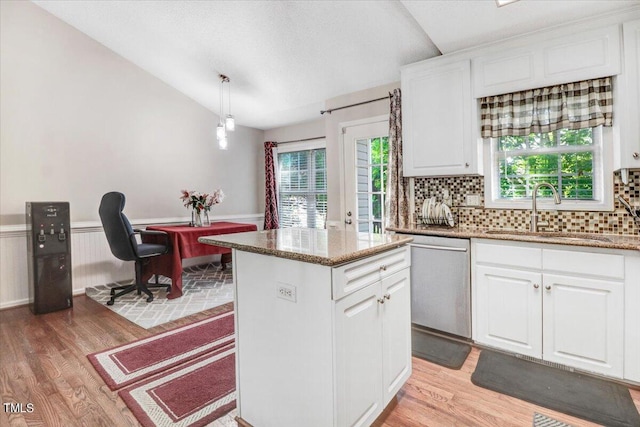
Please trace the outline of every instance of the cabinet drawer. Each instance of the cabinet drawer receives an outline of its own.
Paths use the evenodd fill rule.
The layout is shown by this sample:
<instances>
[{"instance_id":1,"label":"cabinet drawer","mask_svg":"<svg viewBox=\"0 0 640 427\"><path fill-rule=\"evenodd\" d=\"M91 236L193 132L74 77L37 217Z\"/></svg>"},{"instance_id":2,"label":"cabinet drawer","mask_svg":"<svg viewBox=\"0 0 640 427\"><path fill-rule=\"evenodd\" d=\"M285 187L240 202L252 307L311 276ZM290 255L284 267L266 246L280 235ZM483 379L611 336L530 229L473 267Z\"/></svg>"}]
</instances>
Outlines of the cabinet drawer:
<instances>
[{"instance_id":1,"label":"cabinet drawer","mask_svg":"<svg viewBox=\"0 0 640 427\"><path fill-rule=\"evenodd\" d=\"M587 275L620 279L624 279L624 255L596 253L547 249L543 249L543 264L545 271L554 271Z\"/></svg>"},{"instance_id":2,"label":"cabinet drawer","mask_svg":"<svg viewBox=\"0 0 640 427\"><path fill-rule=\"evenodd\" d=\"M505 266L512 266L520 268L542 269L542 249L536 248L512 245L505 243L500 244L476 243L475 259L474 262L478 263L502 265Z\"/></svg>"},{"instance_id":3,"label":"cabinet drawer","mask_svg":"<svg viewBox=\"0 0 640 427\"><path fill-rule=\"evenodd\" d=\"M404 268L410 266L410 251L408 246L396 249L374 256L338 267L332 269L332 296L335 301L355 291L382 279Z\"/></svg>"}]
</instances>

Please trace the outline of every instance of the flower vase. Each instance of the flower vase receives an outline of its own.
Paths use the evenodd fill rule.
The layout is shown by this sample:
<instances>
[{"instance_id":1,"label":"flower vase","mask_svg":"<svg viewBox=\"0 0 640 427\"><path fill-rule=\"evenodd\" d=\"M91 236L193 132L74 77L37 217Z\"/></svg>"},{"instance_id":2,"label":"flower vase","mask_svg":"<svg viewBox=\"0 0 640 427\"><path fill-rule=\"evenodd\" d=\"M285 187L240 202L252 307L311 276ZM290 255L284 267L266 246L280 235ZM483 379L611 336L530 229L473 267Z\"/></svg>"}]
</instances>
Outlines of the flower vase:
<instances>
[{"instance_id":1,"label":"flower vase","mask_svg":"<svg viewBox=\"0 0 640 427\"><path fill-rule=\"evenodd\" d=\"M195 211L195 221L194 226L197 227L201 227L203 226L202 213L198 211Z\"/></svg>"},{"instance_id":2,"label":"flower vase","mask_svg":"<svg viewBox=\"0 0 640 427\"><path fill-rule=\"evenodd\" d=\"M204 211L204 217L202 222L202 226L207 227L209 227L211 224L209 217L209 215L208 211Z\"/></svg>"}]
</instances>

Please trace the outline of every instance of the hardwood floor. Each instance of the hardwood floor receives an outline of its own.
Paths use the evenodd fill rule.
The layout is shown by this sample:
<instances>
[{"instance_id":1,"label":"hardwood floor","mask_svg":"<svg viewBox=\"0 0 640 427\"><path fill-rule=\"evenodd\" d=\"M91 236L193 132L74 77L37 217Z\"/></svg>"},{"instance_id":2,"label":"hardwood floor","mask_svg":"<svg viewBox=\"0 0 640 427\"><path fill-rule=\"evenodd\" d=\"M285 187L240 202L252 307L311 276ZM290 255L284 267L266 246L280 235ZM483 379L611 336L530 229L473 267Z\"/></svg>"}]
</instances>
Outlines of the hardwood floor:
<instances>
[{"instance_id":1,"label":"hardwood floor","mask_svg":"<svg viewBox=\"0 0 640 427\"><path fill-rule=\"evenodd\" d=\"M85 296L74 297L73 309L35 316L25 307L0 311L0 389L2 403L22 403L23 413L11 413L2 408L0 415L0 426L138 426L138 422L117 394L107 387L87 359L87 354L145 337L169 329L203 319L225 309L220 307L146 330L130 322ZM531 426L534 411L576 426L594 426L594 424L471 385L470 378L478 359L479 351L474 348L461 370L451 370L414 358L413 363L413 375L398 395L396 404L375 424L379 427L447 426ZM640 390L631 390L636 406L640 409ZM27 403L33 404L33 412L28 412Z\"/></svg>"}]
</instances>

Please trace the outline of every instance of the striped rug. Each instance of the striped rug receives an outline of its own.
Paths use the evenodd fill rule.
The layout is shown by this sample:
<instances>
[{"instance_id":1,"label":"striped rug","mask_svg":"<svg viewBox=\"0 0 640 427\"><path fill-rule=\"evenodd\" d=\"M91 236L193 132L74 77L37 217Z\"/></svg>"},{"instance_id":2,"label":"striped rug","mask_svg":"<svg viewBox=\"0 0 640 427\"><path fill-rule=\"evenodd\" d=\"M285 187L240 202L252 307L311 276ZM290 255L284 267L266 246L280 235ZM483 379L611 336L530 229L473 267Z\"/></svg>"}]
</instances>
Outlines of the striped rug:
<instances>
[{"instance_id":1,"label":"striped rug","mask_svg":"<svg viewBox=\"0 0 640 427\"><path fill-rule=\"evenodd\" d=\"M234 311L229 311L198 322L167 331L127 344L88 355L88 358L107 385L117 392L143 426L194 427L207 425L218 419L214 425L232 425L233 419L229 414L236 406ZM225 424L219 423L222 416Z\"/></svg>"},{"instance_id":2,"label":"striped rug","mask_svg":"<svg viewBox=\"0 0 640 427\"><path fill-rule=\"evenodd\" d=\"M534 413L533 427L572 427L571 425L564 423L539 413Z\"/></svg>"}]
</instances>

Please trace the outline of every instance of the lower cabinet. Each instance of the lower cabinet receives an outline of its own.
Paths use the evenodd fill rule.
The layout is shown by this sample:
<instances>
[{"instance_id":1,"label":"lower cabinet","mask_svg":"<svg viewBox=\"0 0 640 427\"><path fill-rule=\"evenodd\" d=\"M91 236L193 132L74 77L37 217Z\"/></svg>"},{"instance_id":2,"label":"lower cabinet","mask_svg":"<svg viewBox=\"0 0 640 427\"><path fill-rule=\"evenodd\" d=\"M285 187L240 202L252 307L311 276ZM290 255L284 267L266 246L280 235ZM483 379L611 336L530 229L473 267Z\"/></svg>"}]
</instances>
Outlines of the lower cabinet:
<instances>
[{"instance_id":1,"label":"lower cabinet","mask_svg":"<svg viewBox=\"0 0 640 427\"><path fill-rule=\"evenodd\" d=\"M543 358L548 361L567 365L620 378L623 376L624 290L624 283L610 280L598 280L581 277L544 274L542 295L543 305Z\"/></svg>"},{"instance_id":2,"label":"lower cabinet","mask_svg":"<svg viewBox=\"0 0 640 427\"><path fill-rule=\"evenodd\" d=\"M473 287L474 297L474 340L479 343L532 357L618 378L623 378L625 333L625 280L624 255L618 254L583 252L576 250L562 250L555 247L542 245L524 247L516 244L476 243L474 247L475 258ZM520 250L527 251L526 268L518 268L517 258L512 253ZM500 265L504 259L507 265Z\"/></svg>"},{"instance_id":3,"label":"lower cabinet","mask_svg":"<svg viewBox=\"0 0 640 427\"><path fill-rule=\"evenodd\" d=\"M310 426L370 426L411 375L410 260L409 247L402 247L337 267L331 267L234 250L234 278L236 289L236 325L238 404L239 417L252 425L264 427Z\"/></svg>"},{"instance_id":4,"label":"lower cabinet","mask_svg":"<svg viewBox=\"0 0 640 427\"><path fill-rule=\"evenodd\" d=\"M473 290L475 305L473 309L475 316L474 324L475 328L474 340L478 342L532 357L542 358L542 310L540 286L541 282L541 274L537 272L532 272L510 268L506 268L478 265L476 269Z\"/></svg>"},{"instance_id":5,"label":"lower cabinet","mask_svg":"<svg viewBox=\"0 0 640 427\"><path fill-rule=\"evenodd\" d=\"M408 378L411 372L411 351L410 314L409 269L405 269L336 302L335 325L337 357L336 361L338 416L338 425L351 426L369 426Z\"/></svg>"}]
</instances>

